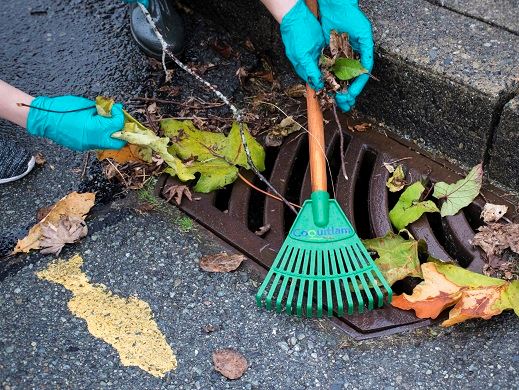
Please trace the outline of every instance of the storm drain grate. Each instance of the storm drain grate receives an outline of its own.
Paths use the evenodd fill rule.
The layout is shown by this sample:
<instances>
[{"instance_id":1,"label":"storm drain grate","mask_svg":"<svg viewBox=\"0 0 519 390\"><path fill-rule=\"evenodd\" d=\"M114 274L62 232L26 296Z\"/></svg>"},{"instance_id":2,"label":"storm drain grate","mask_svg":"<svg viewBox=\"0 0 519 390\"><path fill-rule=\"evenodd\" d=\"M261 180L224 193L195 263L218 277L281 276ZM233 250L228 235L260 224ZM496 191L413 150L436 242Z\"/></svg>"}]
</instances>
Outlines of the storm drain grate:
<instances>
[{"instance_id":1,"label":"storm drain grate","mask_svg":"<svg viewBox=\"0 0 519 390\"><path fill-rule=\"evenodd\" d=\"M345 151L349 181L340 173L340 158L339 137L333 125L334 121L329 121L326 131L327 154L337 200L362 239L384 236L392 228L387 215L399 197L387 191L385 183L390 175L382 163L398 160L407 167L412 182L423 178L432 181L454 182L462 177L451 165L431 160L412 145L407 145L374 130L360 133L345 133ZM216 192L202 196L198 202L183 201L180 208L207 228L256 262L256 271L265 276L294 220L294 214L280 202L257 192L238 179L234 184ZM484 265L483 254L469 243L481 221L479 215L485 201L513 206L499 189L486 187L476 201L457 215L441 219L438 215L426 215L408 228L415 238L425 240L432 256L441 259L457 259L462 267L481 273ZM307 139L305 135L300 134L291 137L279 148L267 150L266 175L274 186L290 201L300 204L311 195L308 161ZM356 339L375 337L431 324L431 320L418 319L412 311L403 311L388 305L363 314L343 315L332 320ZM398 282L393 286L395 293L410 292L413 286L411 280ZM161 192L165 185L176 181L164 175L159 181L157 190ZM246 177L259 187L265 189L262 183L247 172ZM267 224L271 228L261 237L254 233ZM350 118L343 117L343 129L353 125ZM333 185L330 179L329 188Z\"/></svg>"}]
</instances>

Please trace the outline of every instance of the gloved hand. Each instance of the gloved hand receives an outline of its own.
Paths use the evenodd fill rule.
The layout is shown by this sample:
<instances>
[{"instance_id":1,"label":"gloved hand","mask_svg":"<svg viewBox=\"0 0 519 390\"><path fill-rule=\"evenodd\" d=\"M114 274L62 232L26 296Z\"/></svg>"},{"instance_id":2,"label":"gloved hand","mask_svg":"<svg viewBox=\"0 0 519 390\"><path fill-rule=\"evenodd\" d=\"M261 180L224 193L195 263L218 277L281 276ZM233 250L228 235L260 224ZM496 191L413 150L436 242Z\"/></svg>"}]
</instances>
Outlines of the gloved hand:
<instances>
[{"instance_id":1,"label":"gloved hand","mask_svg":"<svg viewBox=\"0 0 519 390\"><path fill-rule=\"evenodd\" d=\"M121 104L115 104L112 109L112 117L104 117L97 114L94 101L81 97L74 96L48 97L39 96L32 101L27 120L27 131L33 135L48 138L59 144L74 150L82 151L93 149L120 149L125 145L125 141L110 138L114 132L122 130L124 123L124 116ZM65 113L49 112L43 110L58 111L73 111ZM84 110L74 111L86 107L92 107Z\"/></svg>"},{"instance_id":2,"label":"gloved hand","mask_svg":"<svg viewBox=\"0 0 519 390\"><path fill-rule=\"evenodd\" d=\"M321 73L318 65L318 61L325 43L320 24L305 4L303 0L299 0L283 18L280 27L282 40L285 46L286 54L294 67L297 74L315 90L322 89L324 85L321 77Z\"/></svg>"},{"instance_id":3,"label":"gloved hand","mask_svg":"<svg viewBox=\"0 0 519 390\"><path fill-rule=\"evenodd\" d=\"M365 15L360 9L358 5L358 0L318 0L320 14L321 16L321 23L325 39L329 43L331 29L340 33L344 32L348 33L349 37L350 43L354 51L360 54L360 61L363 66L370 74L373 67L373 50L374 46L372 33L371 24ZM369 74L364 74L357 77L348 88L347 93L336 93L336 100L337 104L344 112L348 111L354 106L356 98L361 92L369 78Z\"/></svg>"},{"instance_id":4,"label":"gloved hand","mask_svg":"<svg viewBox=\"0 0 519 390\"><path fill-rule=\"evenodd\" d=\"M123 0L124 2L129 3L138 3L136 2L143 4L147 9L149 5L149 0Z\"/></svg>"}]
</instances>

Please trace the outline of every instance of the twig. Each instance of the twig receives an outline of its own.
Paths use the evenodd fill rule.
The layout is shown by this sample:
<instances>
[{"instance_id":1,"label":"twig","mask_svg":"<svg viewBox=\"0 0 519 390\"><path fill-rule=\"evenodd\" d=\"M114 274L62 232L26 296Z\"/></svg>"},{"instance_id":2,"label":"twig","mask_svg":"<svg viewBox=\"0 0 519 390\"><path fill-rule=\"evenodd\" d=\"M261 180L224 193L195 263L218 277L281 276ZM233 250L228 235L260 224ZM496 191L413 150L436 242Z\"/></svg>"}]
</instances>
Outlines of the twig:
<instances>
[{"instance_id":1,"label":"twig","mask_svg":"<svg viewBox=\"0 0 519 390\"><path fill-rule=\"evenodd\" d=\"M333 107L333 111L339 135L340 135L340 144L341 166L341 171L343 175L346 180L349 180L348 176L346 172L345 159L344 161L345 156L344 149L344 136L342 126L339 120L338 114L337 111L337 106L334 101L332 105Z\"/></svg>"},{"instance_id":2,"label":"twig","mask_svg":"<svg viewBox=\"0 0 519 390\"><path fill-rule=\"evenodd\" d=\"M152 98L142 97L134 97L130 100L135 100L139 101L156 103L167 104L177 105L182 106L187 108L198 109L218 108L226 104L222 102L203 102L197 101L205 107L189 106L184 103L170 100Z\"/></svg>"},{"instance_id":3,"label":"twig","mask_svg":"<svg viewBox=\"0 0 519 390\"><path fill-rule=\"evenodd\" d=\"M238 172L238 177L249 186L259 192L263 194L279 201L282 201L282 199L263 190L253 184L242 175ZM290 202L291 205L295 207L300 209L301 207L300 205Z\"/></svg>"},{"instance_id":4,"label":"twig","mask_svg":"<svg viewBox=\"0 0 519 390\"><path fill-rule=\"evenodd\" d=\"M33 109L35 109L41 111L53 113L58 113L62 114L71 113L88 110L92 109L97 107L95 105L91 106L89 106L77 109L61 111L59 110L52 110L46 109L23 103L19 102L15 104L19 107L27 107Z\"/></svg>"},{"instance_id":5,"label":"twig","mask_svg":"<svg viewBox=\"0 0 519 390\"><path fill-rule=\"evenodd\" d=\"M221 100L229 107L236 121L240 124L239 129L242 142L247 159L248 164L251 169L268 187L273 193L282 199L285 205L295 213L298 213L295 209L272 185L258 170L253 161L247 143L243 129L242 118L243 120L243 115L242 111L232 104L226 96L184 64L172 53L162 35L156 26L154 21L147 9L142 3L138 3L147 20L155 34L161 44L162 50L162 63L164 70L167 76L166 54L182 69L208 88Z\"/></svg>"},{"instance_id":6,"label":"twig","mask_svg":"<svg viewBox=\"0 0 519 390\"><path fill-rule=\"evenodd\" d=\"M85 158L84 164L81 176L81 179L83 179L84 175L85 175L86 171L90 158L90 151L87 151Z\"/></svg>"}]
</instances>

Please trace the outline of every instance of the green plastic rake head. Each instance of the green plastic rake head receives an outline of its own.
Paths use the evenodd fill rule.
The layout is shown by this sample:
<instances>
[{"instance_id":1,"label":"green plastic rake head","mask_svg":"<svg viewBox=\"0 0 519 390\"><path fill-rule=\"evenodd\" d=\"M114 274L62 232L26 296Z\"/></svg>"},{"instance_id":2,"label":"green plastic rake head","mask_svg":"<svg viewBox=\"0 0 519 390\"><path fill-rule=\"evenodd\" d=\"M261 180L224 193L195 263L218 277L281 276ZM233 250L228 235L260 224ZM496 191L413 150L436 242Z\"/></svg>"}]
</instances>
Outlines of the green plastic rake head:
<instances>
[{"instance_id":1,"label":"green plastic rake head","mask_svg":"<svg viewBox=\"0 0 519 390\"><path fill-rule=\"evenodd\" d=\"M281 312L284 307L288 314L310 317L323 317L323 308L328 316L332 316L335 309L338 316L342 316L346 310L351 315L355 310L362 313L366 307L370 310L383 305L385 294L389 303L392 297L392 291L336 201L328 199L328 194L318 190L312 194L312 199L305 202L271 268L256 296L257 306ZM322 211L329 212L328 216L324 215L324 220L328 219L328 223L321 227L313 222L323 217ZM314 203L329 203L323 207L316 207Z\"/></svg>"}]
</instances>

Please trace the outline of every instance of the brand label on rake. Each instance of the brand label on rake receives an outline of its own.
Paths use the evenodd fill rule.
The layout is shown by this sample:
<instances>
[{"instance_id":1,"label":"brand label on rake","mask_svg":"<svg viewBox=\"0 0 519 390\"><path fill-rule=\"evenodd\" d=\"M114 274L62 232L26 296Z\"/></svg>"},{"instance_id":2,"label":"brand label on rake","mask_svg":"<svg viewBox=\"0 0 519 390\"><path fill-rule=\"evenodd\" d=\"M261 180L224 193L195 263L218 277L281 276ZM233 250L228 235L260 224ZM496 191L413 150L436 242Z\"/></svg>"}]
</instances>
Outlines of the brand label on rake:
<instances>
[{"instance_id":1,"label":"brand label on rake","mask_svg":"<svg viewBox=\"0 0 519 390\"><path fill-rule=\"evenodd\" d=\"M317 239L338 239L344 236L350 236L352 233L352 229L347 226L341 226L339 227L316 228L314 229L304 229L294 228L291 232L292 237L300 239L310 239L308 240Z\"/></svg>"}]
</instances>

